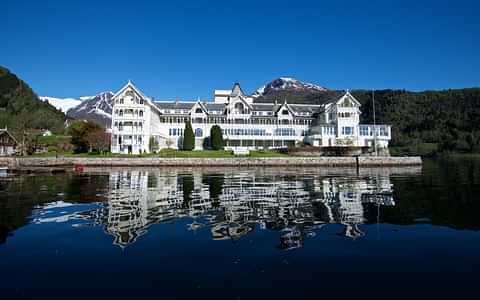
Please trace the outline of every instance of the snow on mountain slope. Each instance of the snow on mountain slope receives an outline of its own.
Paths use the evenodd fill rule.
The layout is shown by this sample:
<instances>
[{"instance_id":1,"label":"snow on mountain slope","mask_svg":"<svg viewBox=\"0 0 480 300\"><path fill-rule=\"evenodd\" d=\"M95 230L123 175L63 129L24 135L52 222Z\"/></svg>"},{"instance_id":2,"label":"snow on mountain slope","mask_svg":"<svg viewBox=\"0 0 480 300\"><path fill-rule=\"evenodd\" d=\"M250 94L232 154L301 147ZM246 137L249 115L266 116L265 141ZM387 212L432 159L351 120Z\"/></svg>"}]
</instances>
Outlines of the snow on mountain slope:
<instances>
[{"instance_id":1,"label":"snow on mountain slope","mask_svg":"<svg viewBox=\"0 0 480 300\"><path fill-rule=\"evenodd\" d=\"M78 99L70 98L58 98L42 96L38 97L43 101L47 102L46 101L55 107L59 110L65 113L70 109L75 107L81 103L82 101Z\"/></svg>"},{"instance_id":2,"label":"snow on mountain slope","mask_svg":"<svg viewBox=\"0 0 480 300\"><path fill-rule=\"evenodd\" d=\"M107 91L108 92L103 92L96 95L95 96L81 97L82 100L80 104L68 110L67 115L76 119L85 119L96 122L103 126L110 127L112 110L112 102L113 92Z\"/></svg>"},{"instance_id":3,"label":"snow on mountain slope","mask_svg":"<svg viewBox=\"0 0 480 300\"><path fill-rule=\"evenodd\" d=\"M316 92L327 91L327 89L318 85L313 84L304 82L293 78L285 77L280 77L265 85L258 89L251 97L258 98L256 97L266 96L274 92L279 91L293 91L304 92L308 91L309 92L313 91Z\"/></svg>"}]
</instances>

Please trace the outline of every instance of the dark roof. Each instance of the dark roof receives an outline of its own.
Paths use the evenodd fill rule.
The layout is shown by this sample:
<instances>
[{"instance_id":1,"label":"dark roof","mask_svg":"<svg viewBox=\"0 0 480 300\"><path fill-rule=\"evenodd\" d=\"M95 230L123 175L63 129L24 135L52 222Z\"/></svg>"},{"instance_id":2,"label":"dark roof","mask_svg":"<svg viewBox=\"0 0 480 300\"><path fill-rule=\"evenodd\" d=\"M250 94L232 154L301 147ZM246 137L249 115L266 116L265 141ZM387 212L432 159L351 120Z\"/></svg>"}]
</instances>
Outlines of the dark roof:
<instances>
[{"instance_id":1,"label":"dark roof","mask_svg":"<svg viewBox=\"0 0 480 300\"><path fill-rule=\"evenodd\" d=\"M270 105L270 103L268 104L252 104L252 107L254 111L276 111L280 105L276 105L272 103Z\"/></svg>"},{"instance_id":2,"label":"dark roof","mask_svg":"<svg viewBox=\"0 0 480 300\"><path fill-rule=\"evenodd\" d=\"M5 135L9 136L11 140L13 140L16 145L17 143L17 142L14 136L7 131L9 130L4 129L0 129L0 136L5 134Z\"/></svg>"},{"instance_id":3,"label":"dark roof","mask_svg":"<svg viewBox=\"0 0 480 300\"><path fill-rule=\"evenodd\" d=\"M279 99L282 103L286 100L288 104L302 104L309 105L307 104L316 105L324 105L338 101L346 93L343 91L325 91L321 92L297 94L290 92L284 92L277 95L266 97L261 97L254 99L255 103L271 103L275 101L275 99Z\"/></svg>"},{"instance_id":4,"label":"dark roof","mask_svg":"<svg viewBox=\"0 0 480 300\"><path fill-rule=\"evenodd\" d=\"M212 111L221 111L223 112L225 108L225 104L213 103L204 103L204 105L209 112Z\"/></svg>"},{"instance_id":5,"label":"dark roof","mask_svg":"<svg viewBox=\"0 0 480 300\"><path fill-rule=\"evenodd\" d=\"M196 104L193 102L154 102L155 105L160 109L186 109L190 110Z\"/></svg>"},{"instance_id":6,"label":"dark roof","mask_svg":"<svg viewBox=\"0 0 480 300\"><path fill-rule=\"evenodd\" d=\"M317 106L301 105L289 104L289 106L294 112L299 113L312 113L317 112L322 108Z\"/></svg>"}]
</instances>

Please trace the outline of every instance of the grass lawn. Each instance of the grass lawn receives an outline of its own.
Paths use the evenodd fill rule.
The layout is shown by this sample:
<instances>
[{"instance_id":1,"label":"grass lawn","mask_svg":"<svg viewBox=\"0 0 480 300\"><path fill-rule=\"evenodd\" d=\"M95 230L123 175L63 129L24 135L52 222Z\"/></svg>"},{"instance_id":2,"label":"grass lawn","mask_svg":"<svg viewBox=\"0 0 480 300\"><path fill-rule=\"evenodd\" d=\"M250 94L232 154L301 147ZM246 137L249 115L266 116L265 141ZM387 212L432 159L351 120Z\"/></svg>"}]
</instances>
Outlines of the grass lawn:
<instances>
[{"instance_id":1,"label":"grass lawn","mask_svg":"<svg viewBox=\"0 0 480 300\"><path fill-rule=\"evenodd\" d=\"M223 158L234 157L232 151L218 150L219 151L211 150L191 151L187 151L171 149L163 149L157 154L152 156L165 157L183 157L188 158L186 157L201 158Z\"/></svg>"},{"instance_id":2,"label":"grass lawn","mask_svg":"<svg viewBox=\"0 0 480 300\"><path fill-rule=\"evenodd\" d=\"M159 153L155 154L130 155L124 154L119 154L107 153L103 154L95 153L83 153L75 154L71 152L62 153L58 153L58 157L81 157L94 158L117 157L121 158L136 157L153 157L176 158L174 157L183 158L223 158L246 157L262 158L263 157L287 157L289 155L270 150L262 150L250 151L249 155L243 156L235 156L232 151L220 150L217 151L211 150L187 151L171 149L162 149ZM35 154L28 157L56 157L56 152L50 152Z\"/></svg>"}]
</instances>

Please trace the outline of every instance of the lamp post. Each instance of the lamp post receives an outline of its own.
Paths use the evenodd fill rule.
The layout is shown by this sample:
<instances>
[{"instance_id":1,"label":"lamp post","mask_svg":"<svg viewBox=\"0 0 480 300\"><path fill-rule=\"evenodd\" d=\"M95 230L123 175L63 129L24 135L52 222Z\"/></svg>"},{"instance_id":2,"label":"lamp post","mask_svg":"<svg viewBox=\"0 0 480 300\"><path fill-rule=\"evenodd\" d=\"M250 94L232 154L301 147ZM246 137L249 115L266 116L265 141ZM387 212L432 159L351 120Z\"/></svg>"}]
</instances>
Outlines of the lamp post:
<instances>
[{"instance_id":1,"label":"lamp post","mask_svg":"<svg viewBox=\"0 0 480 300\"><path fill-rule=\"evenodd\" d=\"M375 101L374 90L372 90L372 98L373 114L374 132L374 146L375 156L378 156L377 147L377 137L376 122L375 105Z\"/></svg>"}]
</instances>

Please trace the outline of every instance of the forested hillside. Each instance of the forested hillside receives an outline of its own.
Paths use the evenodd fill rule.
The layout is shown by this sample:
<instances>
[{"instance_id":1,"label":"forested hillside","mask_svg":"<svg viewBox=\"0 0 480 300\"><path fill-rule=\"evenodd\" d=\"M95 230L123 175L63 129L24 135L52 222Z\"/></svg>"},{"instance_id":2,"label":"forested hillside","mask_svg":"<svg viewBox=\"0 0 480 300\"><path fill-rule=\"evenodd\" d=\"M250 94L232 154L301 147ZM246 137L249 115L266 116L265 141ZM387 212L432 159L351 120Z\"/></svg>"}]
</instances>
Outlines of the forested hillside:
<instances>
[{"instance_id":1,"label":"forested hillside","mask_svg":"<svg viewBox=\"0 0 480 300\"><path fill-rule=\"evenodd\" d=\"M0 128L8 127L9 130L16 134L24 130L33 129L48 129L54 132L64 132L64 127L65 115L54 107L46 102L41 101L28 85L7 69L0 66Z\"/></svg>"},{"instance_id":2,"label":"forested hillside","mask_svg":"<svg viewBox=\"0 0 480 300\"><path fill-rule=\"evenodd\" d=\"M375 91L376 114L377 124L392 124L392 145L401 148L412 154L431 154L440 151L480 152L480 88L470 88L462 89L438 91L411 92L403 90L381 90ZM322 92L316 91L300 93L286 90L267 97L260 97L255 101L264 102L278 101L283 103L285 99L290 103L320 104L333 97L339 97L345 92L335 91L328 91ZM373 124L372 103L372 91L362 90L350 91L362 104L361 123Z\"/></svg>"},{"instance_id":3,"label":"forested hillside","mask_svg":"<svg viewBox=\"0 0 480 300\"><path fill-rule=\"evenodd\" d=\"M471 152L480 150L480 88L471 88L463 89L439 91L411 92L400 90L387 90L375 91L375 99L377 123L392 124L392 145L412 147L426 143L435 145L438 151L454 151ZM362 104L362 123L373 123L372 104L372 91L353 91L352 93Z\"/></svg>"}]
</instances>

